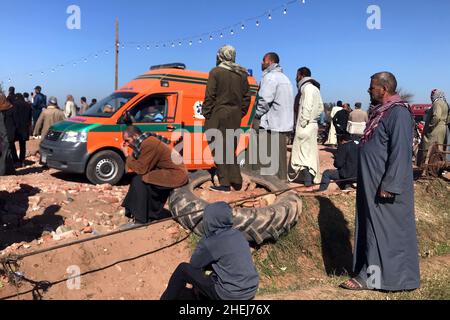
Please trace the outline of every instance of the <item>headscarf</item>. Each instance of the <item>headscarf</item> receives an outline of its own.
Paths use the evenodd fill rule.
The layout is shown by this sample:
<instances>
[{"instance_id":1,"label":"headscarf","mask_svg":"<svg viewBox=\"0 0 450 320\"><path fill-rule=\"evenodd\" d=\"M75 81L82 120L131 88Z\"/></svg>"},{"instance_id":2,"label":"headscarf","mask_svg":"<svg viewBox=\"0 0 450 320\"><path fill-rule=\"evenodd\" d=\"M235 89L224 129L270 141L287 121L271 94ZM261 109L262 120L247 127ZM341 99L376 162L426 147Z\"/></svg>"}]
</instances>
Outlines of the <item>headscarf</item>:
<instances>
[{"instance_id":1,"label":"headscarf","mask_svg":"<svg viewBox=\"0 0 450 320\"><path fill-rule=\"evenodd\" d=\"M0 111L5 111L11 109L13 106L8 100L6 96L2 93L0 93Z\"/></svg>"},{"instance_id":2,"label":"headscarf","mask_svg":"<svg viewBox=\"0 0 450 320\"><path fill-rule=\"evenodd\" d=\"M152 137L156 138L167 145L168 145L172 142L170 140L162 136L155 134L156 133L146 132L148 133L144 133L137 138L130 146L133 151L133 157L137 160L139 157L141 153L142 149L142 143L149 138Z\"/></svg>"},{"instance_id":3,"label":"headscarf","mask_svg":"<svg viewBox=\"0 0 450 320\"><path fill-rule=\"evenodd\" d=\"M218 67L223 68L239 74L249 75L247 69L235 63L236 59L236 52L235 48L229 45L226 45L219 49L217 56Z\"/></svg>"},{"instance_id":4,"label":"headscarf","mask_svg":"<svg viewBox=\"0 0 450 320\"><path fill-rule=\"evenodd\" d=\"M372 137L376 128L378 127L382 119L384 119L389 111L396 106L402 106L408 109L412 115L412 111L410 106L407 102L403 101L401 97L397 94L390 97L388 101L384 104L381 104L376 106L372 106L369 111L369 120L361 142L363 145L369 141Z\"/></svg>"},{"instance_id":5,"label":"headscarf","mask_svg":"<svg viewBox=\"0 0 450 320\"><path fill-rule=\"evenodd\" d=\"M438 89L434 89L431 94L432 103L434 103L438 100L442 100L448 104L446 100L444 92Z\"/></svg>"}]
</instances>

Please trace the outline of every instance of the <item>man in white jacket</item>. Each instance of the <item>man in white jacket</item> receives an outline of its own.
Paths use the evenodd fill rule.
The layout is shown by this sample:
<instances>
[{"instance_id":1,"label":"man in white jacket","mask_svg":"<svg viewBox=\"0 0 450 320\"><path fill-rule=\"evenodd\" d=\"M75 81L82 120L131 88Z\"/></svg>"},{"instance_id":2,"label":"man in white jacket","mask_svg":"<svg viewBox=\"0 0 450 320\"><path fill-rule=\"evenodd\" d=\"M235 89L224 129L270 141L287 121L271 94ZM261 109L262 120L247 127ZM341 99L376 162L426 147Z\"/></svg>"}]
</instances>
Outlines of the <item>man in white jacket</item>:
<instances>
[{"instance_id":1,"label":"man in white jacket","mask_svg":"<svg viewBox=\"0 0 450 320\"><path fill-rule=\"evenodd\" d=\"M303 67L298 70L297 77L298 86L301 97L300 98L299 113L297 121L297 129L292 152L291 165L289 172L289 182L303 182L307 187L311 187L313 183L320 183L320 170L319 153L317 140L318 136L318 124L321 114L324 110L324 106L320 92L320 84L312 78L310 69Z\"/></svg>"},{"instance_id":2,"label":"man in white jacket","mask_svg":"<svg viewBox=\"0 0 450 320\"><path fill-rule=\"evenodd\" d=\"M72 95L68 95L67 98L67 100L65 104L64 111L65 117L68 119L77 115L77 109L76 105L74 101L74 97Z\"/></svg>"}]
</instances>

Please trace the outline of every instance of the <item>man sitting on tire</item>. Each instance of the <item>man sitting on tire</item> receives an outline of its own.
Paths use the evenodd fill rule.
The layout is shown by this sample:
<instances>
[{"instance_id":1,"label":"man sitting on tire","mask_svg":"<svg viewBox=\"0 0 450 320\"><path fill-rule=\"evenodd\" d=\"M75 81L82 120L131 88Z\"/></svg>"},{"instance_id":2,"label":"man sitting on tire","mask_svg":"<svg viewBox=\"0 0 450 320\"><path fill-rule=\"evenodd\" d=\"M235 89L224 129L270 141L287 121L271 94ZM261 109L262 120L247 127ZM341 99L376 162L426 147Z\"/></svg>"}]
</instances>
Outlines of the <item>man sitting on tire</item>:
<instances>
[{"instance_id":1,"label":"man sitting on tire","mask_svg":"<svg viewBox=\"0 0 450 320\"><path fill-rule=\"evenodd\" d=\"M163 138L150 133L143 134L141 130L134 126L130 126L123 132L123 141L122 149L127 159L126 166L137 174L133 179L128 193L122 205L126 210L127 217L134 219L134 224L122 226L124 228L131 227L137 224L145 224L151 221L161 219L160 215L169 196L172 190L184 186L188 181L188 173L184 165L181 155L167 146ZM128 151L129 146L134 152L130 155Z\"/></svg>"},{"instance_id":2,"label":"man sitting on tire","mask_svg":"<svg viewBox=\"0 0 450 320\"><path fill-rule=\"evenodd\" d=\"M253 261L248 242L242 233L233 227L232 209L226 202L218 202L207 206L204 211L203 220L204 236L198 245L189 263L180 264L170 279L167 289L160 300L249 300L255 297L259 284L259 277ZM212 273L208 275L204 274L206 268L212 268ZM193 289L186 289L187 284L192 285Z\"/></svg>"}]
</instances>

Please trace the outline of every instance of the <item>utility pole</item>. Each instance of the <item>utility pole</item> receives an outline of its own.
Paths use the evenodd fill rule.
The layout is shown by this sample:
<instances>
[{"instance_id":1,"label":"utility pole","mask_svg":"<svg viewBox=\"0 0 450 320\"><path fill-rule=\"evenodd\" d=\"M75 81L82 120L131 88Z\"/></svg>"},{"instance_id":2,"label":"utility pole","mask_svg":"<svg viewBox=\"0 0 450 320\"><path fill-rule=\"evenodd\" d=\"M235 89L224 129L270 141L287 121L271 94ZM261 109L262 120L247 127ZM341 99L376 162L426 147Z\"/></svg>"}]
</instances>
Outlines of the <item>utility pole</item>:
<instances>
[{"instance_id":1,"label":"utility pole","mask_svg":"<svg viewBox=\"0 0 450 320\"><path fill-rule=\"evenodd\" d=\"M115 73L115 90L118 90L119 84L119 50L120 46L119 39L119 21L117 16L116 21L116 35L115 50L116 54Z\"/></svg>"}]
</instances>

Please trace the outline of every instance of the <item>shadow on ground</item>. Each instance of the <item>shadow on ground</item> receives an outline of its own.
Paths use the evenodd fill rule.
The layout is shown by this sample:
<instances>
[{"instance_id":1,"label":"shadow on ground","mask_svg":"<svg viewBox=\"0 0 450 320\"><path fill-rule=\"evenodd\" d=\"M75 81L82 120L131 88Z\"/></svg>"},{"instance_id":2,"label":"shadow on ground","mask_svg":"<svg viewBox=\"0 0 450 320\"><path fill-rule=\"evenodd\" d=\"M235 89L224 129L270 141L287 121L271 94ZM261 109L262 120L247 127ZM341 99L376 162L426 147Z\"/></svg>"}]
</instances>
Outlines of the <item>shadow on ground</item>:
<instances>
[{"instance_id":1,"label":"shadow on ground","mask_svg":"<svg viewBox=\"0 0 450 320\"><path fill-rule=\"evenodd\" d=\"M41 190L27 185L22 184L19 190L12 193L4 191L0 192L0 251L15 243L26 242L30 242L40 238L45 231L54 231L60 226L64 224L64 220L62 216L57 215L61 207L56 205L49 206L44 211L42 215L37 216L27 219L26 216L29 206L29 198L39 193Z\"/></svg>"},{"instance_id":2,"label":"shadow on ground","mask_svg":"<svg viewBox=\"0 0 450 320\"><path fill-rule=\"evenodd\" d=\"M353 257L353 253L351 241L351 233L348 227L348 223L345 219L343 212L334 205L330 199L322 197L317 197L320 206L320 210L318 218L318 222L320 230L323 260L326 272L330 276L338 276L350 274L352 271Z\"/></svg>"}]
</instances>

